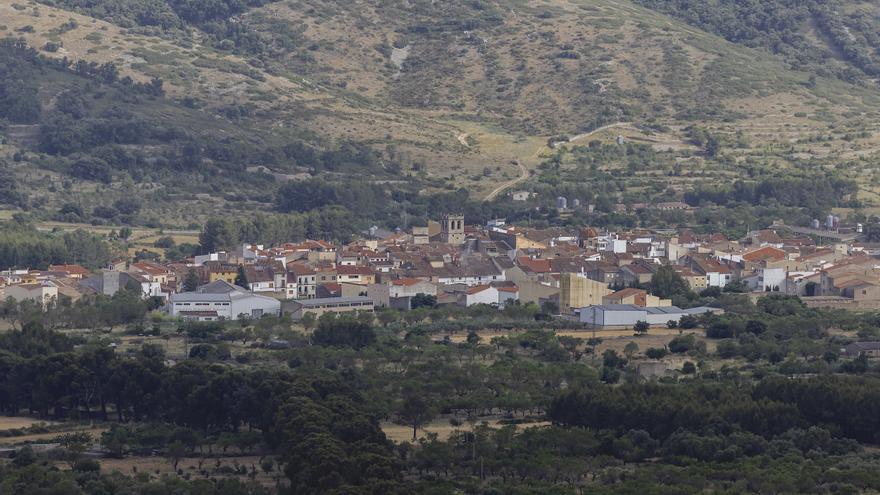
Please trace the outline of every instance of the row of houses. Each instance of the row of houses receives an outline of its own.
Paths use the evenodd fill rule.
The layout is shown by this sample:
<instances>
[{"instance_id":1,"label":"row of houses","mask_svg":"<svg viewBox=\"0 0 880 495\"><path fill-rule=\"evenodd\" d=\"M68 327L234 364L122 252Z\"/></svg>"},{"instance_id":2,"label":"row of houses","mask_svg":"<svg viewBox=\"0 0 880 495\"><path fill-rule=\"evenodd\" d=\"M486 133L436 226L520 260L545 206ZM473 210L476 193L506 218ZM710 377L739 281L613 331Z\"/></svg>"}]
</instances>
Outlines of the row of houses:
<instances>
[{"instance_id":1,"label":"row of houses","mask_svg":"<svg viewBox=\"0 0 880 495\"><path fill-rule=\"evenodd\" d=\"M166 300L169 314L188 318L215 319L251 318L284 311L299 315L305 312L364 310L385 307L409 310L418 296L428 296L438 304L505 306L522 302L559 307L560 314L583 319L595 312L582 309L601 306L620 310L623 305L650 309L645 316L673 310L671 301L655 297L644 289L662 266L670 266L696 292L740 284L757 296L774 292L802 296L810 304L880 306L880 247L853 242L819 246L808 236L785 237L771 229L750 232L744 239L731 240L720 234L697 234L688 230L610 232L588 227L536 229L508 225L499 219L482 226L466 225L461 215L446 215L439 221L406 232L369 229L362 237L344 245L316 239L270 246L247 243L233 251L212 253L169 263L119 260L94 273L77 265L56 265L45 271L9 270L0 274L0 285L6 298L39 300L44 304L53 299L91 293L110 295L124 288Z\"/></svg>"}]
</instances>

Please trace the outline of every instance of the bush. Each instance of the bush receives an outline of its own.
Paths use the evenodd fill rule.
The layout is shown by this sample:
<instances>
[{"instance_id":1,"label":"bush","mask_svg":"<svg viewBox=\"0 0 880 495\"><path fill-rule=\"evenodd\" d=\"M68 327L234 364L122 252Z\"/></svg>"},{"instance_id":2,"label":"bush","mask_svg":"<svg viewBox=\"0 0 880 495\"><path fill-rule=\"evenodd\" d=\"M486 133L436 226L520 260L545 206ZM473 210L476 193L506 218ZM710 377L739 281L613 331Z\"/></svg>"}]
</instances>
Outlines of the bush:
<instances>
[{"instance_id":1,"label":"bush","mask_svg":"<svg viewBox=\"0 0 880 495\"><path fill-rule=\"evenodd\" d=\"M679 327L683 329L692 329L698 327L698 321L696 317L692 315L688 314L682 316L679 321Z\"/></svg>"},{"instance_id":2,"label":"bush","mask_svg":"<svg viewBox=\"0 0 880 495\"><path fill-rule=\"evenodd\" d=\"M92 473L96 473L100 472L101 468L99 461L92 459L81 459L76 462L73 467L73 471L84 473L88 472Z\"/></svg>"},{"instance_id":3,"label":"bush","mask_svg":"<svg viewBox=\"0 0 880 495\"><path fill-rule=\"evenodd\" d=\"M669 342L668 347L670 352L678 354L686 353L694 348L696 343L696 338L691 334L688 335L680 336L674 338Z\"/></svg>"},{"instance_id":4,"label":"bush","mask_svg":"<svg viewBox=\"0 0 880 495\"><path fill-rule=\"evenodd\" d=\"M321 317L318 327L313 334L312 340L314 344L324 346L361 348L371 344L376 340L375 332L371 325L361 322L351 316L337 317L331 313Z\"/></svg>"},{"instance_id":5,"label":"bush","mask_svg":"<svg viewBox=\"0 0 880 495\"><path fill-rule=\"evenodd\" d=\"M716 348L716 353L722 358L727 359L735 357L739 354L739 349L736 343L732 341L723 341L718 344Z\"/></svg>"},{"instance_id":6,"label":"bush","mask_svg":"<svg viewBox=\"0 0 880 495\"><path fill-rule=\"evenodd\" d=\"M646 358L655 359L661 359L667 355L668 351L663 348L650 348L645 351Z\"/></svg>"}]
</instances>

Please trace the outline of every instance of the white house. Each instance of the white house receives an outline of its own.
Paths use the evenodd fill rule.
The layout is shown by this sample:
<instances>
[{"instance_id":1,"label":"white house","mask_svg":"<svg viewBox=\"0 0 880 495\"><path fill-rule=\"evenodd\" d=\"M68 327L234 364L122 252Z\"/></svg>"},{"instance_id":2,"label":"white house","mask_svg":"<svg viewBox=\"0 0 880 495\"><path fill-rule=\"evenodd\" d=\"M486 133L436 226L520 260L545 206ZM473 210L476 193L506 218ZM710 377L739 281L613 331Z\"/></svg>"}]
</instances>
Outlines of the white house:
<instances>
[{"instance_id":1,"label":"white house","mask_svg":"<svg viewBox=\"0 0 880 495\"><path fill-rule=\"evenodd\" d=\"M317 275L315 271L307 265L299 263L290 263L286 266L288 271L287 275L286 294L288 299L311 299L316 297L317 287Z\"/></svg>"},{"instance_id":2,"label":"white house","mask_svg":"<svg viewBox=\"0 0 880 495\"><path fill-rule=\"evenodd\" d=\"M519 300L519 288L515 286L503 286L497 288L498 292L498 303L501 308L509 304Z\"/></svg>"},{"instance_id":3,"label":"white house","mask_svg":"<svg viewBox=\"0 0 880 495\"><path fill-rule=\"evenodd\" d=\"M787 273L784 268L760 268L754 276L745 279L751 291L772 291L777 289L781 292L786 292Z\"/></svg>"},{"instance_id":4,"label":"white house","mask_svg":"<svg viewBox=\"0 0 880 495\"><path fill-rule=\"evenodd\" d=\"M194 292L187 292L171 295L167 310L171 316L180 317L190 320L200 321L233 320L245 318L259 318L265 315L279 316L281 311L281 302L275 299L254 294L243 288L228 283L223 280L219 280L200 287Z\"/></svg>"},{"instance_id":5,"label":"white house","mask_svg":"<svg viewBox=\"0 0 880 495\"><path fill-rule=\"evenodd\" d=\"M718 287L723 288L732 281L732 275L728 272L715 271L711 271L707 273L708 282L707 283L709 287Z\"/></svg>"},{"instance_id":6,"label":"white house","mask_svg":"<svg viewBox=\"0 0 880 495\"><path fill-rule=\"evenodd\" d=\"M497 288L487 285L479 285L470 288L465 292L464 299L464 305L467 307L478 304L498 305L499 301L499 293Z\"/></svg>"},{"instance_id":7,"label":"white house","mask_svg":"<svg viewBox=\"0 0 880 495\"><path fill-rule=\"evenodd\" d=\"M389 287L389 298L395 298L412 297L419 294L432 295L437 295L437 286L430 282L419 279L411 278L403 278L392 281Z\"/></svg>"}]
</instances>

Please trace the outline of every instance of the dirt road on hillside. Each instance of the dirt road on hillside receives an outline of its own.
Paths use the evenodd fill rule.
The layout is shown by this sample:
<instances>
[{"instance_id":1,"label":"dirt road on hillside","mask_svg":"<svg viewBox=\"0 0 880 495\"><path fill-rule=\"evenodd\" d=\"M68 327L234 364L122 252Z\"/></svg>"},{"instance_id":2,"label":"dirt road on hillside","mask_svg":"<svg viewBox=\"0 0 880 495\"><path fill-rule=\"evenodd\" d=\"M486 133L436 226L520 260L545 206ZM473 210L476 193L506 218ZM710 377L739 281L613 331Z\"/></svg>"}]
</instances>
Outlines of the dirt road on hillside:
<instances>
[{"instance_id":1,"label":"dirt road on hillside","mask_svg":"<svg viewBox=\"0 0 880 495\"><path fill-rule=\"evenodd\" d=\"M484 199L485 202L494 200L498 195L524 181L531 175L529 171L518 159L516 163L520 170L520 176L516 178L503 183L491 191ZM595 134L609 129L633 125L629 122L620 122L606 125L585 133L579 134L570 138L562 143L572 143L579 140L587 138ZM539 158L544 151L548 148L545 144L538 148L530 159ZM554 148L561 143L555 143L551 146Z\"/></svg>"}]
</instances>

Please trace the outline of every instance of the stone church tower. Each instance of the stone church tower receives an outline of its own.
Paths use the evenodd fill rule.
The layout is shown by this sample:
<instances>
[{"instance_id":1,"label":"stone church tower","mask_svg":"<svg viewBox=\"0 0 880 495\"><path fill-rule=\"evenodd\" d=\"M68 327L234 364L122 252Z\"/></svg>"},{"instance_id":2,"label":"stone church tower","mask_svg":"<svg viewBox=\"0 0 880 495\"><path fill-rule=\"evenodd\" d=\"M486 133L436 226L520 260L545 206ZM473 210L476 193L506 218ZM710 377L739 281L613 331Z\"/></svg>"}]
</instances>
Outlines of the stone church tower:
<instances>
[{"instance_id":1,"label":"stone church tower","mask_svg":"<svg viewBox=\"0 0 880 495\"><path fill-rule=\"evenodd\" d=\"M463 244L465 240L464 227L464 215L451 215L447 214L442 217L441 224L441 241L448 244L459 245Z\"/></svg>"}]
</instances>

